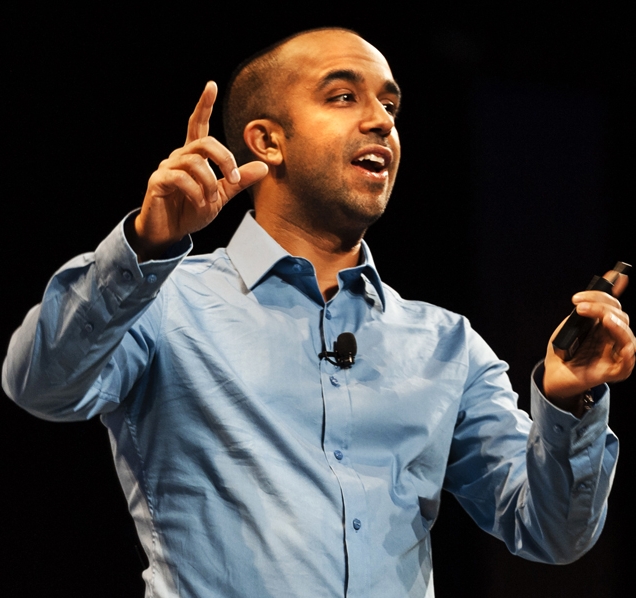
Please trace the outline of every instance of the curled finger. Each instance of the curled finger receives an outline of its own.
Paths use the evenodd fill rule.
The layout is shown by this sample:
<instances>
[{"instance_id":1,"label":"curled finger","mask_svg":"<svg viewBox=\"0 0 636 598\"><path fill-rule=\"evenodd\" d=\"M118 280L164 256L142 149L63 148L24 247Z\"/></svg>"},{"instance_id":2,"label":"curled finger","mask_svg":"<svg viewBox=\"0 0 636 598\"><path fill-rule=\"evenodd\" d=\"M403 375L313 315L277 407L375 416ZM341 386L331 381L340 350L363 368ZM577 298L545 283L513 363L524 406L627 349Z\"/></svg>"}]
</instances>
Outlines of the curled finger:
<instances>
[{"instance_id":1,"label":"curled finger","mask_svg":"<svg viewBox=\"0 0 636 598\"><path fill-rule=\"evenodd\" d=\"M231 151L215 138L207 136L194 142L183 148L189 153L196 153L208 159L219 167L222 174L230 184L237 184L240 180L241 176L234 156Z\"/></svg>"},{"instance_id":2,"label":"curled finger","mask_svg":"<svg viewBox=\"0 0 636 598\"><path fill-rule=\"evenodd\" d=\"M173 170L180 170L188 173L193 180L200 186L208 202L213 203L218 197L217 192L218 182L216 176L206 159L200 155L189 153L172 157L166 162L165 166Z\"/></svg>"},{"instance_id":3,"label":"curled finger","mask_svg":"<svg viewBox=\"0 0 636 598\"><path fill-rule=\"evenodd\" d=\"M189 201L196 207L204 207L207 202L204 191L200 184L196 182L186 170L170 169L162 173L161 179L158 183L156 190L152 194L159 197L167 197L176 191L178 191Z\"/></svg>"}]
</instances>

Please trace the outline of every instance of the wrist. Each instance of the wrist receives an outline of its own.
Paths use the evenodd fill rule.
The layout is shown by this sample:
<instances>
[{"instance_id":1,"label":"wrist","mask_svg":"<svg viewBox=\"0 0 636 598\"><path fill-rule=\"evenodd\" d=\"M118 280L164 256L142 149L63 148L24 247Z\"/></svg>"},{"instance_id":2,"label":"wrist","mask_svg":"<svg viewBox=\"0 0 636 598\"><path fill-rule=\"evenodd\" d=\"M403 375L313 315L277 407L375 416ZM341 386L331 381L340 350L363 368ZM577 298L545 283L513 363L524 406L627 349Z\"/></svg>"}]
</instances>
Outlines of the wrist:
<instances>
[{"instance_id":1,"label":"wrist","mask_svg":"<svg viewBox=\"0 0 636 598\"><path fill-rule=\"evenodd\" d=\"M576 417L580 419L595 403L592 389L571 388L565 389L553 384L554 380L548 378L546 369L545 362L538 366L535 372L535 381L546 400L555 406L564 411L571 413Z\"/></svg>"},{"instance_id":2,"label":"wrist","mask_svg":"<svg viewBox=\"0 0 636 598\"><path fill-rule=\"evenodd\" d=\"M151 260L160 259L170 247L179 242L180 239L160 241L150 241L147 236L143 232L139 213L135 218L128 219L124 224L124 231L126 239L136 255L139 263L142 263Z\"/></svg>"},{"instance_id":3,"label":"wrist","mask_svg":"<svg viewBox=\"0 0 636 598\"><path fill-rule=\"evenodd\" d=\"M545 395L546 399L561 410L571 413L580 420L593 406L595 402L591 390L588 390L572 397L562 397Z\"/></svg>"}]
</instances>

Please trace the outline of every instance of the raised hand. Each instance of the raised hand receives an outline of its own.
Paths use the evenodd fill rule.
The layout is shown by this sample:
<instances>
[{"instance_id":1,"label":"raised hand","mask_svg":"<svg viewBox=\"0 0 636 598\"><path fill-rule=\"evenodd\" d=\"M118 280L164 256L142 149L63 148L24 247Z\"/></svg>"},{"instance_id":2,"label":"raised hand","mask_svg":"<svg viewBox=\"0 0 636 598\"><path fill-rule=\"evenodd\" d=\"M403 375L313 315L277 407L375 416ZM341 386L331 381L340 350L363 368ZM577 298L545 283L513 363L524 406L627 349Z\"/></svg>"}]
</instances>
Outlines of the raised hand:
<instances>
[{"instance_id":1,"label":"raised hand","mask_svg":"<svg viewBox=\"0 0 636 598\"><path fill-rule=\"evenodd\" d=\"M580 415L580 397L586 390L603 383L625 380L631 373L635 364L636 340L629 326L629 317L621 308L619 301L615 297L600 291L584 291L574 295L573 301L579 314L596 320L596 324L572 360L564 361L553 352L552 341L562 325L556 330L549 343L545 361L545 371L543 383L545 396L559 407ZM627 276L621 274L614 286L614 295L619 296L627 285Z\"/></svg>"},{"instance_id":2,"label":"raised hand","mask_svg":"<svg viewBox=\"0 0 636 598\"><path fill-rule=\"evenodd\" d=\"M204 228L216 217L224 205L239 192L263 178L267 173L267 166L262 162L250 162L238 168L232 153L217 140L209 136L209 121L217 94L217 85L213 82L208 82L189 120L185 146L174 151L150 177L147 190L140 213L126 232L128 238L140 261L157 258L169 247L188 234ZM220 168L223 178L217 179L209 163L208 158Z\"/></svg>"}]
</instances>

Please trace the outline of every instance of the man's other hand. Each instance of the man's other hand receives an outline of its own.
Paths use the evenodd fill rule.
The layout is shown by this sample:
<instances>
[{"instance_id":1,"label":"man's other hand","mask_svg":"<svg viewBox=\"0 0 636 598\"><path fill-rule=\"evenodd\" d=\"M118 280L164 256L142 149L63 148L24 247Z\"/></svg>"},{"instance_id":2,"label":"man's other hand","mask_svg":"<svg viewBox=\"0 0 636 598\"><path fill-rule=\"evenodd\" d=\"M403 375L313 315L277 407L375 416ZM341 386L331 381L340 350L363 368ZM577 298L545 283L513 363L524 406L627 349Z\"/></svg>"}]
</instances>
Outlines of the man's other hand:
<instances>
[{"instance_id":1,"label":"man's other hand","mask_svg":"<svg viewBox=\"0 0 636 598\"><path fill-rule=\"evenodd\" d=\"M552 341L565 321L558 328L550 339L545 360L545 371L543 385L546 398L559 407L580 417L583 413L582 395L588 390L602 383L621 381L630 376L635 364L636 340L629 326L629 317L622 309L617 297L623 292L628 282L628 276L620 274L614 285L614 297L602 291L585 291L575 294L572 300L579 315L595 319L594 327L571 361L563 361L553 350ZM608 272L604 277L608 279L613 272Z\"/></svg>"}]
</instances>

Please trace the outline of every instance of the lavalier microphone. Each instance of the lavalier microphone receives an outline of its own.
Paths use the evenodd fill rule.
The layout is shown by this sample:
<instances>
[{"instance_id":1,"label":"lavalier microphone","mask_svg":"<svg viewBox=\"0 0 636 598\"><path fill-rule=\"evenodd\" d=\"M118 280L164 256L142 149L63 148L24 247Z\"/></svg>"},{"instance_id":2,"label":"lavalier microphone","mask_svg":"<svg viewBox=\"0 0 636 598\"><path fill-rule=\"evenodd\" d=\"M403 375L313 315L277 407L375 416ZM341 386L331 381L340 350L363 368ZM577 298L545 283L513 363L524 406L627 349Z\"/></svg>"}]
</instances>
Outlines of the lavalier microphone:
<instances>
[{"instance_id":1,"label":"lavalier microphone","mask_svg":"<svg viewBox=\"0 0 636 598\"><path fill-rule=\"evenodd\" d=\"M350 368L355 362L355 358L357 351L357 343L354 334L350 332L344 332L339 335L334 343L334 349L332 352L326 351L322 351L319 355L320 359L325 359L334 365L344 368ZM335 361L329 358L331 357L335 358Z\"/></svg>"}]
</instances>

